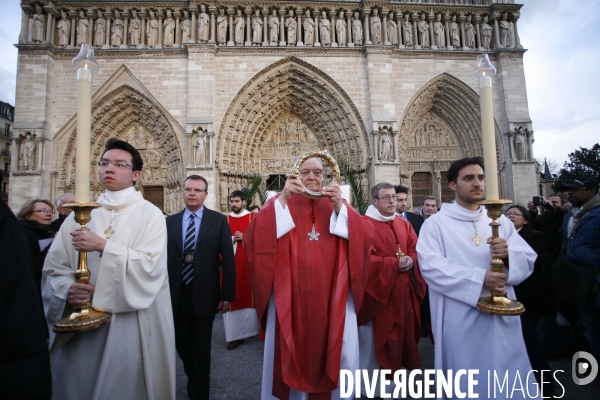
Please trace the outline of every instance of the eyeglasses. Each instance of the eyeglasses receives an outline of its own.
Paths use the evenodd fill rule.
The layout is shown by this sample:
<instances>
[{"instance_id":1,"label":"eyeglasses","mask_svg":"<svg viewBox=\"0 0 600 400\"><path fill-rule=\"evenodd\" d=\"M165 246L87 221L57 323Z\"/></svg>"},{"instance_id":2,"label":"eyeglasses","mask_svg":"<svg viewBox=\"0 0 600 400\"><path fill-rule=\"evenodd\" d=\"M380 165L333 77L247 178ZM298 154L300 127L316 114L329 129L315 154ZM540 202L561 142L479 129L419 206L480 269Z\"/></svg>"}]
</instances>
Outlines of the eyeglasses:
<instances>
[{"instance_id":1,"label":"eyeglasses","mask_svg":"<svg viewBox=\"0 0 600 400\"><path fill-rule=\"evenodd\" d=\"M299 172L302 177L307 177L310 175L311 171L315 177L320 177L323 175L323 171L317 170L313 171L309 170L303 170Z\"/></svg>"},{"instance_id":2,"label":"eyeglasses","mask_svg":"<svg viewBox=\"0 0 600 400\"><path fill-rule=\"evenodd\" d=\"M131 168L134 170L136 169L131 165L126 163L120 162L116 162L100 161L99 163L98 161L98 166L105 168L112 164L115 167L119 169L126 168L126 167Z\"/></svg>"},{"instance_id":3,"label":"eyeglasses","mask_svg":"<svg viewBox=\"0 0 600 400\"><path fill-rule=\"evenodd\" d=\"M201 192L205 192L208 190L202 190L189 188L185 188L183 189L184 193L189 194L193 193L198 194L203 193Z\"/></svg>"},{"instance_id":4,"label":"eyeglasses","mask_svg":"<svg viewBox=\"0 0 600 400\"><path fill-rule=\"evenodd\" d=\"M523 214L511 212L507 212L506 214L505 212L505 216L509 217L510 216L521 217L525 216Z\"/></svg>"},{"instance_id":5,"label":"eyeglasses","mask_svg":"<svg viewBox=\"0 0 600 400\"><path fill-rule=\"evenodd\" d=\"M392 200L395 201L397 200L397 196L395 195L387 195L385 196L380 198L376 198L380 200L388 201Z\"/></svg>"},{"instance_id":6,"label":"eyeglasses","mask_svg":"<svg viewBox=\"0 0 600 400\"><path fill-rule=\"evenodd\" d=\"M35 210L32 212L41 213L49 214L53 214L56 213L52 210L48 209L43 209L41 210Z\"/></svg>"}]
</instances>

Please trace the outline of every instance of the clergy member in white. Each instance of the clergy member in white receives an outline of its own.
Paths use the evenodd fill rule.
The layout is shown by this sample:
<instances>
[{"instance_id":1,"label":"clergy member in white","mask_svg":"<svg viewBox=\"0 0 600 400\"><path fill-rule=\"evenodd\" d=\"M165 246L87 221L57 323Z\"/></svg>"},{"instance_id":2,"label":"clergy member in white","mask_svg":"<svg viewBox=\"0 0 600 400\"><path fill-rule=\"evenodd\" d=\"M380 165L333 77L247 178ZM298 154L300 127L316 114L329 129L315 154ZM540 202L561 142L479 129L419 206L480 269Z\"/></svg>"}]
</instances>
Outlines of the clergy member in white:
<instances>
[{"instance_id":1,"label":"clergy member in white","mask_svg":"<svg viewBox=\"0 0 600 400\"><path fill-rule=\"evenodd\" d=\"M487 314L478 310L476 306L480 297L489 295L491 289L499 292L506 290L509 298L515 299L514 286L526 279L533 271L536 254L518 234L510 220L503 216L499 220L500 224L499 237L492 241L491 222L484 207L477 203L483 199L485 189L483 163L480 157L457 160L450 167L447 174L450 188L455 192L455 203L445 203L440 211L426 220L421 229L417 250L421 271L429 287L432 325L435 342L435 368L445 373L449 370L455 372L461 369L479 369L479 374L475 378L478 382L474 389L480 398L488 398L488 371L490 375L490 397L501 398L528 398L537 396L538 390L531 368L521 331L519 317ZM489 266L492 256L503 259L507 266L502 274L491 272ZM461 379L461 390L467 393L467 379ZM494 397L494 376L499 380ZM502 392L499 392L506 375L508 379Z\"/></svg>"},{"instance_id":2,"label":"clergy member in white","mask_svg":"<svg viewBox=\"0 0 600 400\"><path fill-rule=\"evenodd\" d=\"M52 334L50 343L53 386L53 398L62 400L77 399L103 400L108 399L175 399L175 340L167 270L167 241L165 221L161 211L143 198L133 186L140 178L143 161L138 151L126 142L110 138L99 164L99 180L106 190L97 201L103 206L92 211L92 219L88 225L90 232L76 231L78 225L71 214L65 221L46 258L42 284L45 311L50 333L54 323L75 306L82 305L91 300L93 308L110 313L110 322L99 328L85 332ZM74 275L78 262L78 251L86 251L91 278L90 284L75 283Z\"/></svg>"}]
</instances>

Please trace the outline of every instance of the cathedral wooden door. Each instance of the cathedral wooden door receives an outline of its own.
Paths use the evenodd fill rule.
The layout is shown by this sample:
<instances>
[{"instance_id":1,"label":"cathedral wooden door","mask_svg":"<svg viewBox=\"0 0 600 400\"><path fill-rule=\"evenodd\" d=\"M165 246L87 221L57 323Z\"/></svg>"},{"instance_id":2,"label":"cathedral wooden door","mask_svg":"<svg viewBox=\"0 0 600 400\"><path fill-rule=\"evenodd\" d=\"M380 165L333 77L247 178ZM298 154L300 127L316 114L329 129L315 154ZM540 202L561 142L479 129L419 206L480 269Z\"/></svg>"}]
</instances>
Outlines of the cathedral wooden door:
<instances>
[{"instance_id":1,"label":"cathedral wooden door","mask_svg":"<svg viewBox=\"0 0 600 400\"><path fill-rule=\"evenodd\" d=\"M144 198L156 206L162 211L164 211L164 188L161 186L147 186L143 188L143 194Z\"/></svg>"},{"instance_id":2,"label":"cathedral wooden door","mask_svg":"<svg viewBox=\"0 0 600 400\"><path fill-rule=\"evenodd\" d=\"M420 207L422 202L423 198L429 195L432 195L431 174L427 172L415 172L412 176L411 180L412 194L413 207Z\"/></svg>"}]
</instances>

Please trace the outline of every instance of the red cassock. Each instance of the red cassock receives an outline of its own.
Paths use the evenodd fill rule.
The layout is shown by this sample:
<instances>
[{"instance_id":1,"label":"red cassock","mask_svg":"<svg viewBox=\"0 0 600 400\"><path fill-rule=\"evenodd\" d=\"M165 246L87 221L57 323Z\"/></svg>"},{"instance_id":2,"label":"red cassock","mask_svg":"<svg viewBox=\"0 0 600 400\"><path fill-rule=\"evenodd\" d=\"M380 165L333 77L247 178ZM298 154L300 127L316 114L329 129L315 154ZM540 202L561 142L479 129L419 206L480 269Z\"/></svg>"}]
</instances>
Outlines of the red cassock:
<instances>
[{"instance_id":1,"label":"red cassock","mask_svg":"<svg viewBox=\"0 0 600 400\"><path fill-rule=\"evenodd\" d=\"M253 302L249 276L244 247L242 241L238 241L235 253L236 275L236 301L231 303L231 311L254 307L253 306ZM239 218L228 216L228 220L231 232L233 234L237 231L244 233L251 221L254 214L250 213Z\"/></svg>"},{"instance_id":2,"label":"red cassock","mask_svg":"<svg viewBox=\"0 0 600 400\"><path fill-rule=\"evenodd\" d=\"M382 368L394 371L402 368L415 369L420 367L418 344L420 333L420 304L425 294L426 284L419 270L416 251L417 237L410 223L398 215L393 221L383 222L371 219L375 232L371 251L367 286L361 309L358 314L358 325L363 325L372 319L375 341L376 359ZM399 260L397 256L398 241L403 253L414 260L412 274L408 272L398 272Z\"/></svg>"},{"instance_id":3,"label":"red cassock","mask_svg":"<svg viewBox=\"0 0 600 400\"><path fill-rule=\"evenodd\" d=\"M273 395L281 399L288 399L290 387L303 392L309 392L309 400L330 399L332 389L337 389L348 291L351 286L356 310L360 308L367 277L368 256L374 230L369 220L359 215L347 203L349 241L331 234L329 230L330 218L334 210L328 198L313 200L301 195L294 195L287 203L295 225L291 231L277 239L274 199L268 202L252 222L244 235L244 241L255 306L263 330L266 329L267 306L270 295L274 291L277 314L275 333L275 349ZM312 224L311 210L314 203L315 231L321 234L316 241L309 240Z\"/></svg>"}]
</instances>

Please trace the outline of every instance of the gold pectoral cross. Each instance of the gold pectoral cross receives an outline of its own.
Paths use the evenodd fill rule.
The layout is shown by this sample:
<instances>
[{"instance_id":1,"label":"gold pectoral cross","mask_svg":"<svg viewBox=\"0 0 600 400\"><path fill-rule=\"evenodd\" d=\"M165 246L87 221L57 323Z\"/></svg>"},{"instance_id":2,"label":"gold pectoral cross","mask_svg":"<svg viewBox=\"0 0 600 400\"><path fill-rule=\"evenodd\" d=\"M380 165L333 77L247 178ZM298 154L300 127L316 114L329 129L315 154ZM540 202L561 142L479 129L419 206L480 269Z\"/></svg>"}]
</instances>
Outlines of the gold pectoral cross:
<instances>
[{"instance_id":1,"label":"gold pectoral cross","mask_svg":"<svg viewBox=\"0 0 600 400\"><path fill-rule=\"evenodd\" d=\"M396 255L399 259L403 257L404 255L404 254L399 245L398 244L398 248L395 254L396 254Z\"/></svg>"},{"instance_id":2,"label":"gold pectoral cross","mask_svg":"<svg viewBox=\"0 0 600 400\"><path fill-rule=\"evenodd\" d=\"M110 225L107 230L104 231L105 234L107 239L110 239L111 235L115 232L114 231Z\"/></svg>"},{"instance_id":3,"label":"gold pectoral cross","mask_svg":"<svg viewBox=\"0 0 600 400\"><path fill-rule=\"evenodd\" d=\"M475 242L476 246L479 246L482 239L483 238L479 237L477 233L476 233L474 237L471 239Z\"/></svg>"}]
</instances>

